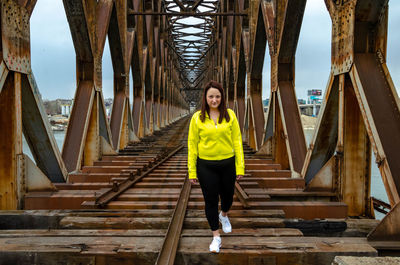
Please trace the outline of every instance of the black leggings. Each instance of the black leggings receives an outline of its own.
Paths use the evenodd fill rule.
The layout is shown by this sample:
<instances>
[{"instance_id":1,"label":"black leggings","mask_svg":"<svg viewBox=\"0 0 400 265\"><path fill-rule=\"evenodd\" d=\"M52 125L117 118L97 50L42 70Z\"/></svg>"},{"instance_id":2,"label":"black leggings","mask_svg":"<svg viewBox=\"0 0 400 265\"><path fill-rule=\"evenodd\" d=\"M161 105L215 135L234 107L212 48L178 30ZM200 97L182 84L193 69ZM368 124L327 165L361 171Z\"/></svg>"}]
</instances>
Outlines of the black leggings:
<instances>
[{"instance_id":1,"label":"black leggings","mask_svg":"<svg viewBox=\"0 0 400 265\"><path fill-rule=\"evenodd\" d=\"M224 212L228 212L233 202L234 186L236 177L235 160L235 156L224 160L205 160L198 158L197 161L197 176L203 193L205 204L205 213L209 224L212 231L215 231L219 229L218 204L220 195L221 201L221 210Z\"/></svg>"}]
</instances>

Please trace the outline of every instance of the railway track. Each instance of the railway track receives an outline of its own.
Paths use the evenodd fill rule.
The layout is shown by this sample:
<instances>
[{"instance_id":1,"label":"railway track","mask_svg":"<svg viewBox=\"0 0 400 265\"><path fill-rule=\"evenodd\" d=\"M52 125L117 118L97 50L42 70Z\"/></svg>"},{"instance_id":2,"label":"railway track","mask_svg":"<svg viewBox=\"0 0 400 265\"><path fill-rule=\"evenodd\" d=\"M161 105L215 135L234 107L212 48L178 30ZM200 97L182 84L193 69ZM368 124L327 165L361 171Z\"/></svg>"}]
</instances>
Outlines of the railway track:
<instances>
[{"instance_id":1,"label":"railway track","mask_svg":"<svg viewBox=\"0 0 400 265\"><path fill-rule=\"evenodd\" d=\"M167 128L120 151L118 156L105 156L91 166L85 167L78 173L71 174L68 183L57 184L58 191L28 193L25 200L26 214L17 216L11 213L7 216L23 220L30 219L25 224L0 235L0 245L6 247L0 253L0 260L5 254L11 263L13 257L4 253L13 253L15 245L29 253L35 253L37 261L41 259L40 249L45 245L52 254L45 259L56 262L65 259L73 259L94 264L286 264L294 260L300 264L321 264L345 249L353 254L368 255L373 251L361 238L345 239L340 247L335 245L338 240L336 236L346 234L346 205L336 202L334 194L321 192L308 192L304 190L304 180L292 178L290 170L283 170L268 157L258 156L245 145L246 176L236 185L234 200L230 214L233 232L224 236L220 255L209 255L208 248L212 235L204 214L204 203L199 184L191 185L187 178L187 157L186 140L189 118L183 118ZM16 239L10 244L2 244L1 240L10 236ZM312 256L305 255L305 250L317 253ZM335 220L312 220L316 218L335 218ZM360 237L366 232L358 232ZM325 244L332 245L328 250ZM297 218L311 219L306 221Z\"/></svg>"}]
</instances>

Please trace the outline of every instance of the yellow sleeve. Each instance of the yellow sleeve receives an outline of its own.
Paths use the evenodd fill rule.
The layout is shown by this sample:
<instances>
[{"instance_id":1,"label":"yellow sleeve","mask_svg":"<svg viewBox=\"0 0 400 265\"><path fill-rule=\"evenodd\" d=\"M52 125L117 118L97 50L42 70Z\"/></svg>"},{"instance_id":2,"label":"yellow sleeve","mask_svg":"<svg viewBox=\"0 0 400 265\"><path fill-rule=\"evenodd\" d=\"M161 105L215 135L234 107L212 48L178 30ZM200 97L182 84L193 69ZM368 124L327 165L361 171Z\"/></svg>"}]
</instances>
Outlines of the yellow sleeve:
<instances>
[{"instance_id":1,"label":"yellow sleeve","mask_svg":"<svg viewBox=\"0 0 400 265\"><path fill-rule=\"evenodd\" d=\"M242 142L242 138L239 124L235 114L232 110L230 110L231 113L230 117L233 119L232 124L232 141L234 149L235 155L235 159L236 175L244 175L245 170L244 157L243 147Z\"/></svg>"},{"instance_id":2,"label":"yellow sleeve","mask_svg":"<svg viewBox=\"0 0 400 265\"><path fill-rule=\"evenodd\" d=\"M197 125L198 113L195 113L192 117L189 128L188 139L188 167L189 179L197 179L197 173L196 166L198 154L198 144L199 140L198 129Z\"/></svg>"}]
</instances>

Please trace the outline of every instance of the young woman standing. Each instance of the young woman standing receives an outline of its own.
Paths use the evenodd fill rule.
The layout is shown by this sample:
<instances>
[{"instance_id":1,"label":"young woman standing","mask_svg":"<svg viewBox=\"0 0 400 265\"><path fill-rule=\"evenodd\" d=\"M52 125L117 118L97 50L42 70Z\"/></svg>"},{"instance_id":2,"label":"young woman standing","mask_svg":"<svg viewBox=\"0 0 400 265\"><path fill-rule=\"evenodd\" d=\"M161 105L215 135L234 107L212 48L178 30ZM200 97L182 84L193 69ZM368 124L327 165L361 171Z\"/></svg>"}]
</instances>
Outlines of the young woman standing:
<instances>
[{"instance_id":1,"label":"young woman standing","mask_svg":"<svg viewBox=\"0 0 400 265\"><path fill-rule=\"evenodd\" d=\"M244 159L242 141L239 124L234 112L226 107L224 91L220 83L211 80L205 87L203 95L201 110L193 114L190 124L188 139L188 164L189 178L192 184L196 183L198 178L203 193L205 204L205 212L208 222L213 233L213 240L209 247L210 251L218 253L221 245L221 239L219 231L219 222L221 222L224 233L230 233L232 228L227 214L233 202L233 198L235 181L243 177L244 173ZM221 211L218 215L218 210L219 196L221 199Z\"/></svg>"}]
</instances>

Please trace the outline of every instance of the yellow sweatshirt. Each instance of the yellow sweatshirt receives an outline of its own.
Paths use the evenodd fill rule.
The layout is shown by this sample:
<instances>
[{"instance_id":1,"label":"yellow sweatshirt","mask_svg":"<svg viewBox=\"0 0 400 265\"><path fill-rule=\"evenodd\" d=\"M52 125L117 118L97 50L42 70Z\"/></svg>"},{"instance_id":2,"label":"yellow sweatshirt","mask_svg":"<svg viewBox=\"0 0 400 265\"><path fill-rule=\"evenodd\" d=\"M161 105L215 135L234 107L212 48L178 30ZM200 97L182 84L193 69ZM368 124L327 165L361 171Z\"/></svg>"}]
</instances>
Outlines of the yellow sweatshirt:
<instances>
[{"instance_id":1,"label":"yellow sweatshirt","mask_svg":"<svg viewBox=\"0 0 400 265\"><path fill-rule=\"evenodd\" d=\"M188 163L189 179L196 179L197 177L196 167L197 157L206 160L223 160L235 156L236 175L244 175L244 158L241 133L237 118L233 110L228 109L228 113L230 117L230 121L228 123L224 117L221 123L216 125L206 112L206 117L203 124L200 118L200 110L193 114L190 124L188 139Z\"/></svg>"}]
</instances>

